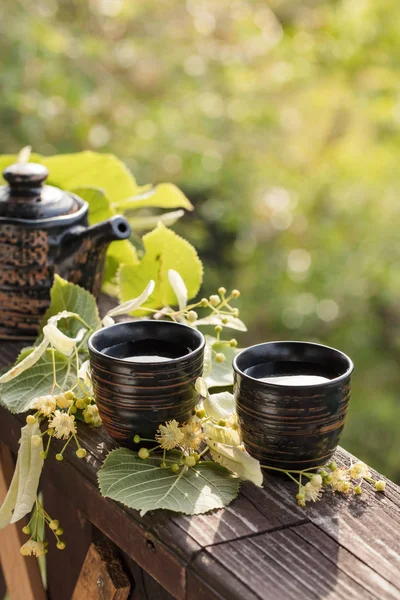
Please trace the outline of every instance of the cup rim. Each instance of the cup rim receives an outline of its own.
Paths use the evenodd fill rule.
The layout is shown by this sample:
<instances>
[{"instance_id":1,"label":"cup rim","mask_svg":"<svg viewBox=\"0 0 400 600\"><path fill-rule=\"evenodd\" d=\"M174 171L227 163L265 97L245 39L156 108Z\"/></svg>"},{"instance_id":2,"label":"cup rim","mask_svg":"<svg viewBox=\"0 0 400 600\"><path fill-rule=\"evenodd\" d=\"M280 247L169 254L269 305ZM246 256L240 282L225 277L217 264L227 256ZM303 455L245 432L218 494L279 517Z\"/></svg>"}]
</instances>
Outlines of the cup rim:
<instances>
[{"instance_id":1,"label":"cup rim","mask_svg":"<svg viewBox=\"0 0 400 600\"><path fill-rule=\"evenodd\" d=\"M114 324L94 332L88 339L88 344L89 352L105 360L109 360L115 364L118 364L126 366L130 365L138 367L149 366L166 366L178 363L182 361L193 357L204 349L206 341L204 335L198 330L184 324L171 321L165 321L161 320L157 321L149 319L150 320L140 320L126 321ZM123 326L133 327L139 323L143 324L144 322L151 323L155 323L159 326L163 327L167 325L171 327L175 326L189 330L193 334L199 338L199 345L192 351L182 356L176 358L172 358L161 362L157 361L149 361L145 363L138 361L129 361L108 355L94 347L93 340L96 341L96 337L101 337L105 330L109 330L113 328L117 329Z\"/></svg>"},{"instance_id":2,"label":"cup rim","mask_svg":"<svg viewBox=\"0 0 400 600\"><path fill-rule=\"evenodd\" d=\"M348 363L348 367L345 372L330 380L319 383L311 383L301 387L305 389L308 387L316 388L334 385L350 376L354 369L354 365L351 359L343 352L335 348L314 342L285 340L275 340L277 341L266 342L247 347L240 351L233 359L232 364L235 373L243 377L256 382L263 386L269 386L276 389L281 388L294 390L296 386L292 386L285 384L276 384L269 382L264 382L252 376L247 374L238 367L237 362L246 352L255 348L259 348L275 344L296 344L323 348L334 352L342 356Z\"/></svg>"}]
</instances>

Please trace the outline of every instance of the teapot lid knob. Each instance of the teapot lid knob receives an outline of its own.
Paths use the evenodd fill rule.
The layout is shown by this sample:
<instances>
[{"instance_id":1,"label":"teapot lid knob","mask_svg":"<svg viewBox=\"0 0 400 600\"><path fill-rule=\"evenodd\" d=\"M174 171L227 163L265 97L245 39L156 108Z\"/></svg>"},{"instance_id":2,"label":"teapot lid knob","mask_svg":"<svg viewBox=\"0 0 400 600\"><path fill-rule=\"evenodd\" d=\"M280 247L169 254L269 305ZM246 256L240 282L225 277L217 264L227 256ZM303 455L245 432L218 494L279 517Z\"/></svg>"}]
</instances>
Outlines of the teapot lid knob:
<instances>
[{"instance_id":1,"label":"teapot lid knob","mask_svg":"<svg viewBox=\"0 0 400 600\"><path fill-rule=\"evenodd\" d=\"M16 187L25 186L38 187L45 181L48 176L48 171L46 167L40 164L27 162L28 163L17 163L9 166L4 169L3 174L4 179L8 182L11 188Z\"/></svg>"}]
</instances>

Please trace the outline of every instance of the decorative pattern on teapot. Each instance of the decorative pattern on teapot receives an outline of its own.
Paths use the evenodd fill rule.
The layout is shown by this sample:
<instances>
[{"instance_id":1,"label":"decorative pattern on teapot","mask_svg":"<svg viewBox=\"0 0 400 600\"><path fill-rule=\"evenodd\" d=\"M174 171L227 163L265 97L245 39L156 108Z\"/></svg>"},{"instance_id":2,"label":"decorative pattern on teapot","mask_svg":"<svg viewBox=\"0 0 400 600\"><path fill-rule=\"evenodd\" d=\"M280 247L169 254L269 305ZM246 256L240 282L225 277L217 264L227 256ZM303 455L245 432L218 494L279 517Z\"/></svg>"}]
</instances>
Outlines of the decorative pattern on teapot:
<instances>
[{"instance_id":1,"label":"decorative pattern on teapot","mask_svg":"<svg viewBox=\"0 0 400 600\"><path fill-rule=\"evenodd\" d=\"M0 339L30 339L37 335L39 324L50 302L50 291L55 273L68 280L84 287L95 295L100 293L107 247L111 241L129 238L130 232L129 224L123 216L117 216L88 228L88 204L74 194L41 184L48 175L43 166L32 163L9 166L4 173L5 179L9 182L9 186L0 187Z\"/></svg>"}]
</instances>

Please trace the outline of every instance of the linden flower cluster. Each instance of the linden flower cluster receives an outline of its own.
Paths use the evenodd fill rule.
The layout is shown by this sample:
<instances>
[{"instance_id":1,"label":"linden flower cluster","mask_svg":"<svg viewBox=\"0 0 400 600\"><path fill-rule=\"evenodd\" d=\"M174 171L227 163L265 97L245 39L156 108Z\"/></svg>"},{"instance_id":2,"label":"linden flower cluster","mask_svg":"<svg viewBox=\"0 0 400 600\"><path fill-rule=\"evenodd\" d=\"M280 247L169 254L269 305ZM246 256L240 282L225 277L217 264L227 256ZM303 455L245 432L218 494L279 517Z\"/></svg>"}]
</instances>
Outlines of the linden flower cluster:
<instances>
[{"instance_id":1,"label":"linden flower cluster","mask_svg":"<svg viewBox=\"0 0 400 600\"><path fill-rule=\"evenodd\" d=\"M31 518L28 524L22 528L23 533L30 536L29 540L21 546L20 551L23 556L32 556L39 557L45 555L48 551L48 542L44 540L44 527L39 526L46 524L55 537L56 539L56 545L59 550L65 549L66 544L61 538L64 532L63 528L60 525L59 521L50 517L39 500L37 498Z\"/></svg>"},{"instance_id":2,"label":"linden flower cluster","mask_svg":"<svg viewBox=\"0 0 400 600\"><path fill-rule=\"evenodd\" d=\"M387 484L383 481L374 481L371 476L368 466L362 461L358 461L347 468L343 466L339 467L333 461L324 468L320 470L317 474L304 471L300 472L298 481L299 489L296 498L299 505L303 507L310 501L315 502L321 499L322 493L329 489L335 493L336 492L347 495L351 494L358 495L362 495L362 484L363 480L373 483L376 491L384 492ZM290 478L296 480L293 476L294 472L284 471ZM303 478L308 478L309 480L304 486L302 483Z\"/></svg>"},{"instance_id":3,"label":"linden flower cluster","mask_svg":"<svg viewBox=\"0 0 400 600\"><path fill-rule=\"evenodd\" d=\"M181 425L175 420L171 420L163 424L159 425L155 438L158 445L150 450L144 447L140 448L138 452L139 459L148 459L152 452L159 449L163 450L163 456L161 462L161 467L166 468L169 466L173 473L177 473L182 465L189 467L193 467L200 459L202 454L197 452L205 438L201 424L195 416L186 423ZM181 454L178 462L174 461L168 465L166 460L166 452L175 449L180 450ZM140 443L140 441L151 441L137 435L133 438L135 443Z\"/></svg>"},{"instance_id":4,"label":"linden flower cluster","mask_svg":"<svg viewBox=\"0 0 400 600\"><path fill-rule=\"evenodd\" d=\"M27 424L32 425L38 422L40 424L47 420L47 428L39 435L33 435L32 440L33 446L40 446L43 438L47 435L47 443L40 454L43 459L47 457L52 439L67 440L60 452L56 453L56 459L60 461L63 460L63 454L70 441L74 440L77 446L76 455L80 458L86 457L86 450L80 446L77 435L76 415L79 415L85 422L97 427L101 425L101 421L97 407L94 403L94 399L90 396L76 397L74 391L68 389L68 391L53 395L51 394L35 398L30 406L36 412L27 416L26 420Z\"/></svg>"}]
</instances>

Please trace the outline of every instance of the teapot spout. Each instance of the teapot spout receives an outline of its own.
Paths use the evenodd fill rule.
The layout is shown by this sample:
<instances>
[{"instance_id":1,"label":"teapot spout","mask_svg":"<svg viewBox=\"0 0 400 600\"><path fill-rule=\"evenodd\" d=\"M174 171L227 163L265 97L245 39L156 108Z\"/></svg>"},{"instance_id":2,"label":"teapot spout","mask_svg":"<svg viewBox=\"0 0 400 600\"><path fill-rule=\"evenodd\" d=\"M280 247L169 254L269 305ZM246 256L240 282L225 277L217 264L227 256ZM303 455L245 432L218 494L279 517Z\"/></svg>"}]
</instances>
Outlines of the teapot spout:
<instances>
[{"instance_id":1,"label":"teapot spout","mask_svg":"<svg viewBox=\"0 0 400 600\"><path fill-rule=\"evenodd\" d=\"M120 215L116 215L107 220L89 227L78 234L81 239L86 238L91 239L95 246L107 245L113 241L122 240L129 238L131 234L131 229L129 223L126 218Z\"/></svg>"}]
</instances>

